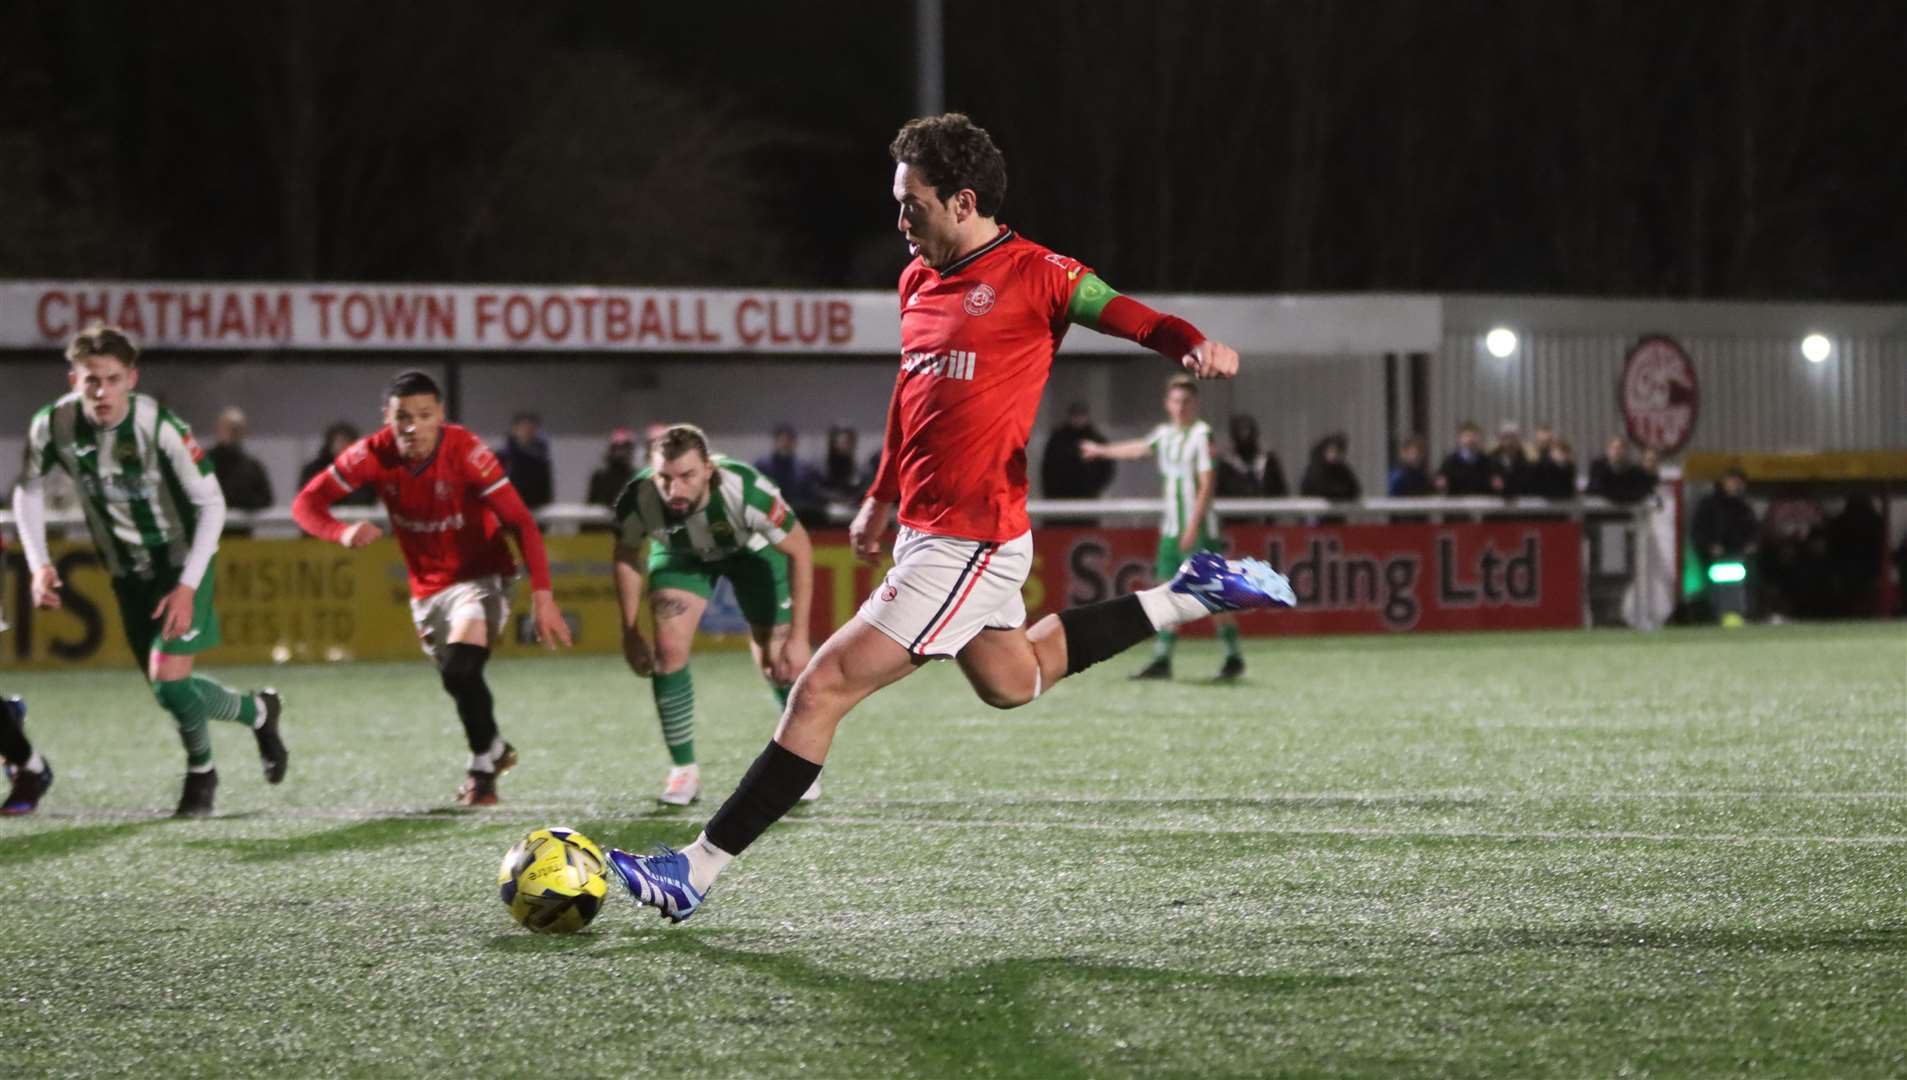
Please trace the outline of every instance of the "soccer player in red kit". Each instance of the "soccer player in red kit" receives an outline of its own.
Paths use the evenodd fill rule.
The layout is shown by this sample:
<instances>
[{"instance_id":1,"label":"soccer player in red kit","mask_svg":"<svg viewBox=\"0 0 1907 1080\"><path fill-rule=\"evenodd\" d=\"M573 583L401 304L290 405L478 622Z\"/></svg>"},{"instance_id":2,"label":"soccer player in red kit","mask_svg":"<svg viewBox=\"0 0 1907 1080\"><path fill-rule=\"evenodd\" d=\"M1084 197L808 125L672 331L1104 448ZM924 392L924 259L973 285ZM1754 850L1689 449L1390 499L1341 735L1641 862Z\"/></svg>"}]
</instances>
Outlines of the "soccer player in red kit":
<instances>
[{"instance_id":1,"label":"soccer player in red kit","mask_svg":"<svg viewBox=\"0 0 1907 1080\"><path fill-rule=\"evenodd\" d=\"M350 446L304 487L292 505L294 519L311 535L355 549L370 545L383 535L373 522L342 523L328 507L360 487L373 486L383 501L406 562L412 594L411 607L423 649L435 663L465 727L471 757L456 801L467 806L496 805L496 778L517 763L516 750L500 735L484 673L491 646L505 624L515 566L502 531L514 530L532 581L532 612L537 638L548 646L571 644L570 633L553 598L549 564L538 527L492 452L470 430L444 420L441 390L429 375L415 370L398 374L386 392L384 428Z\"/></svg>"},{"instance_id":2,"label":"soccer player in red kit","mask_svg":"<svg viewBox=\"0 0 1907 1080\"><path fill-rule=\"evenodd\" d=\"M610 858L634 898L678 922L691 916L724 866L792 807L819 773L840 720L858 702L934 658L955 658L983 702L1001 709L1028 704L1054 683L1161 631L1219 611L1294 603L1285 578L1257 560L1230 562L1210 551L1189 558L1171 580L1149 590L1047 616L1029 629L1020 593L1032 561L1025 448L1058 344L1071 322L1139 342L1203 378L1230 378L1239 366L1236 352L1185 322L1120 296L1083 265L1031 242L995 220L1006 189L1005 161L988 134L960 113L908 122L891 145L899 226L915 257L899 278L902 350L877 476L850 528L850 543L863 559L873 560L898 505L894 567L851 619L827 640L795 683L777 733L699 837L683 850L638 857L612 848Z\"/></svg>"}]
</instances>

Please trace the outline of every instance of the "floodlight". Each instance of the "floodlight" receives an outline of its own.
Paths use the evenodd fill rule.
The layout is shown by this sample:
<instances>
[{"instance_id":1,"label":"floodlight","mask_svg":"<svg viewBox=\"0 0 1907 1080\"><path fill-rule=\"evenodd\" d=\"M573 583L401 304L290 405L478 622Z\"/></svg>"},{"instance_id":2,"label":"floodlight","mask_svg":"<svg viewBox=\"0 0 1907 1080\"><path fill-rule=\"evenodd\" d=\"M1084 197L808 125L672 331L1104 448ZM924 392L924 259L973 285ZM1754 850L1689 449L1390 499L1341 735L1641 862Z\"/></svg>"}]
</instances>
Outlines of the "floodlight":
<instances>
[{"instance_id":1,"label":"floodlight","mask_svg":"<svg viewBox=\"0 0 1907 1080\"><path fill-rule=\"evenodd\" d=\"M1828 337L1819 333L1810 333L1802 340L1801 349L1805 358L1812 363L1821 363L1827 360L1832 352L1832 343Z\"/></svg>"},{"instance_id":2,"label":"floodlight","mask_svg":"<svg viewBox=\"0 0 1907 1080\"><path fill-rule=\"evenodd\" d=\"M1518 347L1518 336L1511 330L1505 327L1498 327L1489 331L1485 338L1485 346L1492 356L1505 359L1515 353Z\"/></svg>"}]
</instances>

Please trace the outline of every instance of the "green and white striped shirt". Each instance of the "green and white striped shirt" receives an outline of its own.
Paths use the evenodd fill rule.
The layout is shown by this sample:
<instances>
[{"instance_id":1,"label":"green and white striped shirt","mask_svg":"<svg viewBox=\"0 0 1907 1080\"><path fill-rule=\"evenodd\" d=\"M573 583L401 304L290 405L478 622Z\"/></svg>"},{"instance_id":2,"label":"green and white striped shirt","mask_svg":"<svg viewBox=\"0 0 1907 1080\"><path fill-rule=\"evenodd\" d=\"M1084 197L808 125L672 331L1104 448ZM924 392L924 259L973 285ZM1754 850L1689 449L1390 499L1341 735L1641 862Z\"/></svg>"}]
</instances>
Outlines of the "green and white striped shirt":
<instances>
[{"instance_id":1,"label":"green and white striped shirt","mask_svg":"<svg viewBox=\"0 0 1907 1080\"><path fill-rule=\"evenodd\" d=\"M1162 532L1175 537L1182 536L1194 510L1201 476L1214 468L1211 450L1211 427L1204 420L1197 420L1185 428L1163 423L1150 432L1146 444L1155 451L1157 464L1164 481L1165 510L1161 525ZM1200 530L1207 536L1216 536L1218 532L1217 514L1209 509Z\"/></svg>"},{"instance_id":2,"label":"green and white striped shirt","mask_svg":"<svg viewBox=\"0 0 1907 1080\"><path fill-rule=\"evenodd\" d=\"M749 465L716 454L710 459L716 467L704 506L679 518L669 514L655 482L653 468L644 468L625 488L614 506L622 544L635 549L647 537L672 550L712 562L781 542L793 523L793 516L775 484Z\"/></svg>"},{"instance_id":3,"label":"green and white striped shirt","mask_svg":"<svg viewBox=\"0 0 1907 1080\"><path fill-rule=\"evenodd\" d=\"M223 526L224 500L211 463L197 446L186 423L146 394L131 394L126 417L111 428L100 428L85 417L79 393L69 393L39 411L30 423L22 488L37 494L44 477L58 467L73 477L92 538L110 574L147 580L167 576L197 588L216 549L217 534L199 537L199 525Z\"/></svg>"}]
</instances>

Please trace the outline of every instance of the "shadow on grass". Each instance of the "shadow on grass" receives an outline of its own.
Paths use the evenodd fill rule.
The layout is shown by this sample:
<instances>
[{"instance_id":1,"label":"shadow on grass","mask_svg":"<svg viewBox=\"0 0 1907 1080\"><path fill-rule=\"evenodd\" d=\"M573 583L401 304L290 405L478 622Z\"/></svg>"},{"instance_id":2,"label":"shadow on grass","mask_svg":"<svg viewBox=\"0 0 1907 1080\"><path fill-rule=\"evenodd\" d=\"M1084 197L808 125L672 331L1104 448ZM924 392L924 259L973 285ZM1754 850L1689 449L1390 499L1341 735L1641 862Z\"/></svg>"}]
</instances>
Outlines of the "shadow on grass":
<instances>
[{"instance_id":1,"label":"shadow on grass","mask_svg":"<svg viewBox=\"0 0 1907 1080\"><path fill-rule=\"evenodd\" d=\"M167 820L156 818L106 824L86 825L36 832L24 835L0 837L0 866L12 865L30 860L38 860L83 852L135 834Z\"/></svg>"},{"instance_id":2,"label":"shadow on grass","mask_svg":"<svg viewBox=\"0 0 1907 1080\"><path fill-rule=\"evenodd\" d=\"M1177 1002L1181 1008L1193 1004L1201 993L1242 993L1258 998L1328 990L1358 981L1350 976L1319 974L1239 976L1122 966L1068 957L1008 958L923 979L870 977L828 968L797 956L732 948L688 931L646 935L643 943L593 951L598 957L673 954L704 964L736 968L807 998L823 994L838 1002L835 1012L846 1012L877 1032L889 1049L888 1075L931 1077L974 1075L1039 1078L1088 1077L1106 1068L1086 1054L1090 1013L1076 1014L1071 1032L1054 1030L1066 1017L1052 1006L1056 1000L1078 1000L1084 1009L1097 996ZM1121 1064L1142 1069L1147 1063L1137 1054ZM537 951L545 947L540 942L521 951Z\"/></svg>"},{"instance_id":3,"label":"shadow on grass","mask_svg":"<svg viewBox=\"0 0 1907 1080\"><path fill-rule=\"evenodd\" d=\"M244 862L274 862L342 852L357 853L425 842L451 830L459 820L451 817L406 817L371 820L297 837L260 839L206 839L185 842L188 847L229 852Z\"/></svg>"},{"instance_id":4,"label":"shadow on grass","mask_svg":"<svg viewBox=\"0 0 1907 1080\"><path fill-rule=\"evenodd\" d=\"M1833 927L1778 929L1654 926L1596 926L1488 929L1441 935L1424 943L1447 953L1480 954L1523 949L1549 954L1574 951L1713 951L1748 954L1787 953L1879 953L1907 957L1907 924L1887 926Z\"/></svg>"}]
</instances>

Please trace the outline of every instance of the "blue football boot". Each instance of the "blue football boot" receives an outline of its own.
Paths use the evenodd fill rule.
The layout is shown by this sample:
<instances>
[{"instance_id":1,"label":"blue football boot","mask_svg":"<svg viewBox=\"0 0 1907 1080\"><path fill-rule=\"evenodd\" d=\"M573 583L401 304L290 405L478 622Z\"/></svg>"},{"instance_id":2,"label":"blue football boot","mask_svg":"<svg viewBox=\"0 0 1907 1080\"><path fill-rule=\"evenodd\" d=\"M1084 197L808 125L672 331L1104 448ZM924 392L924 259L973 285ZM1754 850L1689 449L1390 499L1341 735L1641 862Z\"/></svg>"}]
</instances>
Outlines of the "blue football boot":
<instances>
[{"instance_id":1,"label":"blue football boot","mask_svg":"<svg viewBox=\"0 0 1907 1080\"><path fill-rule=\"evenodd\" d=\"M688 856L663 845L654 855L640 856L612 847L606 854L610 863L636 903L657 908L660 914L678 924L695 913L704 897L691 883Z\"/></svg>"},{"instance_id":2,"label":"blue football boot","mask_svg":"<svg viewBox=\"0 0 1907 1080\"><path fill-rule=\"evenodd\" d=\"M7 765L6 772L11 784L5 802L0 805L0 814L19 815L33 812L52 784L55 776L49 762L42 754L42 768L37 771L27 770L24 762ZM15 723L24 726L27 711L25 701L19 697L7 697L1 706L11 711Z\"/></svg>"},{"instance_id":3,"label":"blue football boot","mask_svg":"<svg viewBox=\"0 0 1907 1080\"><path fill-rule=\"evenodd\" d=\"M1249 558L1231 561L1214 552L1197 552L1184 562L1170 582L1171 591L1191 596L1213 613L1278 606L1293 607L1296 603L1295 595L1286 577L1260 560Z\"/></svg>"}]
</instances>

